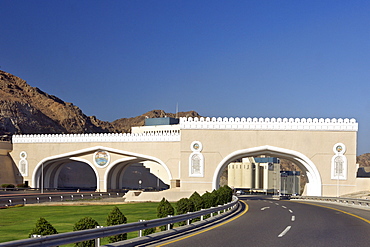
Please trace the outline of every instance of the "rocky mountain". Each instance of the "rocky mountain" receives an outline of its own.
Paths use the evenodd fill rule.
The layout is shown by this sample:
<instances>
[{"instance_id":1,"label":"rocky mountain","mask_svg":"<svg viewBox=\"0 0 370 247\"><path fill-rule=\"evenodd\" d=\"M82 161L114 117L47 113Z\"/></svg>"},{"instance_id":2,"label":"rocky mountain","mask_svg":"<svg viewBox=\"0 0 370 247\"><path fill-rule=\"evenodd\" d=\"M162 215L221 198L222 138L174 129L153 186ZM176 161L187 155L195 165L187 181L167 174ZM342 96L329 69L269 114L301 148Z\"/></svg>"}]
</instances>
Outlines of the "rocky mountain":
<instances>
[{"instance_id":1,"label":"rocky mountain","mask_svg":"<svg viewBox=\"0 0 370 247\"><path fill-rule=\"evenodd\" d=\"M71 103L66 102L55 96L47 94L38 88L30 86L25 80L8 73L0 70L0 135L13 134L29 134L42 133L46 134L55 133L77 133L130 132L131 126L140 126L144 125L145 117L174 117L175 114L165 112L161 110L154 110L137 117L129 118L123 118L110 122L102 121L93 116L87 116L76 106ZM194 110L187 112L182 112L178 113L178 117L187 116L200 116Z\"/></svg>"},{"instance_id":2,"label":"rocky mountain","mask_svg":"<svg viewBox=\"0 0 370 247\"><path fill-rule=\"evenodd\" d=\"M364 154L363 154L359 156L357 156L357 163L358 163L360 167L370 167L370 153L366 153Z\"/></svg>"}]
</instances>

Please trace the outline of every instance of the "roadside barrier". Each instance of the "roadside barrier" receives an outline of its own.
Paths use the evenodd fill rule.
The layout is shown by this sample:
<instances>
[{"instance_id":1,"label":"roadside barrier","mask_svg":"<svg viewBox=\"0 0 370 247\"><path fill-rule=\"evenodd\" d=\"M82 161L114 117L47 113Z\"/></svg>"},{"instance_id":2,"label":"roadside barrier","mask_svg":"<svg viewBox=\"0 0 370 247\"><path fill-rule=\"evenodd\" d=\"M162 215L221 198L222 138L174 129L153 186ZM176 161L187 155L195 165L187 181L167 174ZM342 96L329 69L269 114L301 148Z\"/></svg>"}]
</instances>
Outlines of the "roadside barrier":
<instances>
[{"instance_id":1,"label":"roadside barrier","mask_svg":"<svg viewBox=\"0 0 370 247\"><path fill-rule=\"evenodd\" d=\"M330 202L334 202L349 205L356 205L361 206L370 207L370 200L360 199L349 198L333 197L327 197L309 196L291 196L290 199L295 199L310 200L321 201Z\"/></svg>"}]
</instances>

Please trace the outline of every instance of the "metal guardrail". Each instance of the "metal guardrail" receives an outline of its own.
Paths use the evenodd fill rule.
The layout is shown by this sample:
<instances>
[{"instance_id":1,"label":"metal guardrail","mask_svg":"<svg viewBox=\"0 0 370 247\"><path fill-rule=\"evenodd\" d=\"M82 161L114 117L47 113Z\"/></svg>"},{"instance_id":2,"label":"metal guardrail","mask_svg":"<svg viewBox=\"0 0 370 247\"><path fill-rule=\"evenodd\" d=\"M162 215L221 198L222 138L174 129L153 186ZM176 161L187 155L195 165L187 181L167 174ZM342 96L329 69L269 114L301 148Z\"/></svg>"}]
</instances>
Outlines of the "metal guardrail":
<instances>
[{"instance_id":1,"label":"metal guardrail","mask_svg":"<svg viewBox=\"0 0 370 247\"><path fill-rule=\"evenodd\" d=\"M326 197L308 196L291 196L290 199L295 199L312 200L321 201L332 202L341 203L349 205L356 205L370 207L370 200L360 199L349 198L333 197Z\"/></svg>"},{"instance_id":2,"label":"metal guardrail","mask_svg":"<svg viewBox=\"0 0 370 247\"><path fill-rule=\"evenodd\" d=\"M212 215L217 212L225 211L231 209L237 205L238 201L238 197L233 197L233 201L227 204L186 214L151 220L105 227L71 232L45 236L38 238L33 238L0 243L0 246L9 247L14 247L25 246L29 247L36 246L57 246L100 238L131 232L139 231L145 229L157 227L165 225L173 224L178 222L190 220L199 217L210 214Z\"/></svg>"}]
</instances>

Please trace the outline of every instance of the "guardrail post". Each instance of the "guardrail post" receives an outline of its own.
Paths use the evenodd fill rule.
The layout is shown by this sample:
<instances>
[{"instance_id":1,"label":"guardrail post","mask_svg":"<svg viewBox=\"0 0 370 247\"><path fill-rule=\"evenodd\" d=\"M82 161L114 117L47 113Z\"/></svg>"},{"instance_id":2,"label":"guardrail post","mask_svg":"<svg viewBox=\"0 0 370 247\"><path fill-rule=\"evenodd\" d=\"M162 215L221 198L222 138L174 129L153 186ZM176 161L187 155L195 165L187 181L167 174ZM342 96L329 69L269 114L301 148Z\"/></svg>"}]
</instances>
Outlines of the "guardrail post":
<instances>
[{"instance_id":1,"label":"guardrail post","mask_svg":"<svg viewBox=\"0 0 370 247\"><path fill-rule=\"evenodd\" d=\"M26 204L26 198L23 198L24 204L25 206Z\"/></svg>"},{"instance_id":2,"label":"guardrail post","mask_svg":"<svg viewBox=\"0 0 370 247\"><path fill-rule=\"evenodd\" d=\"M188 219L187 221L187 225L189 225L191 220L192 219ZM190 212L187 212L188 215Z\"/></svg>"},{"instance_id":3,"label":"guardrail post","mask_svg":"<svg viewBox=\"0 0 370 247\"><path fill-rule=\"evenodd\" d=\"M49 196L49 200L51 203L52 200L51 196Z\"/></svg>"},{"instance_id":4,"label":"guardrail post","mask_svg":"<svg viewBox=\"0 0 370 247\"><path fill-rule=\"evenodd\" d=\"M138 235L138 237L142 237L143 235L143 229L140 229ZM142 222L146 220L144 220L139 220L139 222Z\"/></svg>"},{"instance_id":5,"label":"guardrail post","mask_svg":"<svg viewBox=\"0 0 370 247\"><path fill-rule=\"evenodd\" d=\"M35 198L37 199L37 203L40 203L40 201L39 197Z\"/></svg>"},{"instance_id":6,"label":"guardrail post","mask_svg":"<svg viewBox=\"0 0 370 247\"><path fill-rule=\"evenodd\" d=\"M95 241L95 247L100 247L100 238L96 238ZM96 228L103 228L103 226L96 226Z\"/></svg>"},{"instance_id":7,"label":"guardrail post","mask_svg":"<svg viewBox=\"0 0 370 247\"><path fill-rule=\"evenodd\" d=\"M170 230L171 228L171 224L167 224L167 230ZM168 215L167 217L172 217L172 215Z\"/></svg>"},{"instance_id":8,"label":"guardrail post","mask_svg":"<svg viewBox=\"0 0 370 247\"><path fill-rule=\"evenodd\" d=\"M200 220L203 221L204 219L204 215L201 215ZM205 209L201 209L201 211L203 210Z\"/></svg>"},{"instance_id":9,"label":"guardrail post","mask_svg":"<svg viewBox=\"0 0 370 247\"><path fill-rule=\"evenodd\" d=\"M41 238L43 236L41 235L34 234L30 236L32 237L30 238Z\"/></svg>"},{"instance_id":10,"label":"guardrail post","mask_svg":"<svg viewBox=\"0 0 370 247\"><path fill-rule=\"evenodd\" d=\"M63 196L60 196L61 200L62 202L63 200Z\"/></svg>"},{"instance_id":11,"label":"guardrail post","mask_svg":"<svg viewBox=\"0 0 370 247\"><path fill-rule=\"evenodd\" d=\"M9 204L11 204L9 206L13 205L12 204L12 200L9 200Z\"/></svg>"}]
</instances>

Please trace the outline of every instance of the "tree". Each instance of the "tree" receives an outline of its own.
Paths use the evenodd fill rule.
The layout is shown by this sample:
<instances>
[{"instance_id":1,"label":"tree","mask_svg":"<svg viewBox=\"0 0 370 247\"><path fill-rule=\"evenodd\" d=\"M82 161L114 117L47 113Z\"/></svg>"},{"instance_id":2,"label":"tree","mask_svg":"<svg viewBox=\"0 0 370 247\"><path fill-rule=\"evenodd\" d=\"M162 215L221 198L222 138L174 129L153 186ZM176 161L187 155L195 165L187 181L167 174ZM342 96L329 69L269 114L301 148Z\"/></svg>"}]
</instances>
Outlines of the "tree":
<instances>
[{"instance_id":1,"label":"tree","mask_svg":"<svg viewBox=\"0 0 370 247\"><path fill-rule=\"evenodd\" d=\"M159 218L163 218L168 216L169 215L174 215L174 209L170 203L164 198L163 198L159 204L157 208L157 217ZM166 230L166 226L162 226L159 228L163 231ZM172 229L172 226L171 227Z\"/></svg>"},{"instance_id":2,"label":"tree","mask_svg":"<svg viewBox=\"0 0 370 247\"><path fill-rule=\"evenodd\" d=\"M189 199L192 203L194 208L193 211L198 211L204 208L204 204L203 199L199 194L200 193L194 192L190 197ZM197 221L200 220L200 217L196 217L198 218L194 218L193 221Z\"/></svg>"},{"instance_id":3,"label":"tree","mask_svg":"<svg viewBox=\"0 0 370 247\"><path fill-rule=\"evenodd\" d=\"M194 211L198 211L204 208L204 203L202 197L198 194L200 193L195 192L190 196L189 200L193 203L194 209Z\"/></svg>"},{"instance_id":4,"label":"tree","mask_svg":"<svg viewBox=\"0 0 370 247\"><path fill-rule=\"evenodd\" d=\"M157 228L146 228L148 229L144 229L143 233L143 237L144 236L155 233L156 229Z\"/></svg>"},{"instance_id":5,"label":"tree","mask_svg":"<svg viewBox=\"0 0 370 247\"><path fill-rule=\"evenodd\" d=\"M109 214L106 222L107 226L118 225L127 223L127 219L117 206L115 206ZM109 241L109 243L112 243L125 240L127 239L127 233L123 233L125 234L122 234L111 236L108 237Z\"/></svg>"},{"instance_id":6,"label":"tree","mask_svg":"<svg viewBox=\"0 0 370 247\"><path fill-rule=\"evenodd\" d=\"M206 192L201 196L203 200L204 206L205 209L213 207L215 203L216 197L215 199L215 195L209 192Z\"/></svg>"},{"instance_id":7,"label":"tree","mask_svg":"<svg viewBox=\"0 0 370 247\"><path fill-rule=\"evenodd\" d=\"M188 212L192 212L194 211L194 207L191 201L187 198L182 198L176 203L177 213L178 215L185 214ZM181 226L186 225L186 222L184 221L182 221L177 223Z\"/></svg>"},{"instance_id":8,"label":"tree","mask_svg":"<svg viewBox=\"0 0 370 247\"><path fill-rule=\"evenodd\" d=\"M99 226L98 222L90 217L85 217L76 222L73 228L73 231L77 231L81 230L97 228L95 227ZM86 240L88 241L84 241L75 243L75 246L82 247L94 247L95 245L95 240Z\"/></svg>"},{"instance_id":9,"label":"tree","mask_svg":"<svg viewBox=\"0 0 370 247\"><path fill-rule=\"evenodd\" d=\"M32 235L41 235L43 236L55 234L59 233L57 231L45 218L41 217L36 223L36 227L30 232L29 237L32 237Z\"/></svg>"}]
</instances>

